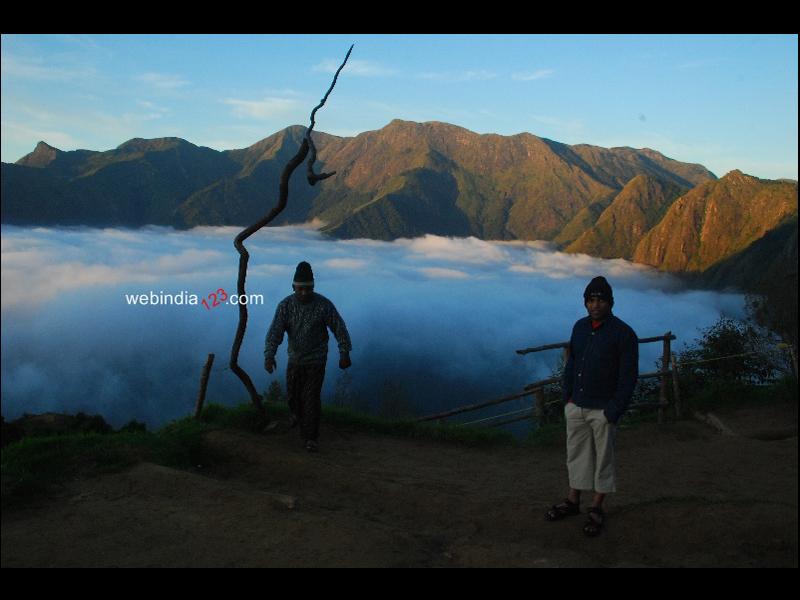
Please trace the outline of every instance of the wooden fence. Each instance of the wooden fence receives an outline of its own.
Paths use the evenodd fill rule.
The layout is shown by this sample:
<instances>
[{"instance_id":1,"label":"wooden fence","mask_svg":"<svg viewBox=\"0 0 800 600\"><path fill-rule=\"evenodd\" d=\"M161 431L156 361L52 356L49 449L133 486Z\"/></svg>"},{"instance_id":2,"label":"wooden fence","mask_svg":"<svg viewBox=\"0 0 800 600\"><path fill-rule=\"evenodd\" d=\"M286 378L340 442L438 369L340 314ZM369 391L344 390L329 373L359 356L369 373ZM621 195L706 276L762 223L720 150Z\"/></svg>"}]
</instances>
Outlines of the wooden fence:
<instances>
[{"instance_id":1,"label":"wooden fence","mask_svg":"<svg viewBox=\"0 0 800 600\"><path fill-rule=\"evenodd\" d=\"M465 423L459 425L468 425L485 424L491 426L498 426L535 417L540 422L545 417L547 404L560 403L561 399L545 403L544 387L561 382L561 378L556 377L542 380L526 385L523 391L492 400L460 407L443 412L418 418L417 422L439 421L455 415L473 411L500 404L528 396L533 396L534 400L532 407ZM638 379L660 378L659 400L656 402L632 404L630 408L656 408L658 412L658 423L664 423L664 409L669 406L668 389L671 383L673 389L675 417L681 418L681 407L675 354L671 350L671 341L677 338L670 332L666 332L665 335L638 339L639 344L657 342L661 341L663 345L662 370L638 375ZM523 355L536 352L555 349L563 349L562 361L566 362L567 350L569 341L518 350L517 354Z\"/></svg>"}]
</instances>

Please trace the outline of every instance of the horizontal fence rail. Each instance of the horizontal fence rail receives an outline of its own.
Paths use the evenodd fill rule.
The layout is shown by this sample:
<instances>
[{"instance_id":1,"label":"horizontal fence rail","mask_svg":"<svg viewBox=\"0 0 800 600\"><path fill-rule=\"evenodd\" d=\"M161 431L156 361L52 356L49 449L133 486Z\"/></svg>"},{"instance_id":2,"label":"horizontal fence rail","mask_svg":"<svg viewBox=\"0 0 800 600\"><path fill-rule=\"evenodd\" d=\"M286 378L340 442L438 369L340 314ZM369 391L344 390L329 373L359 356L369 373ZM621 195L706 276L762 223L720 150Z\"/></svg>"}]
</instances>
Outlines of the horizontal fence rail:
<instances>
[{"instance_id":1,"label":"horizontal fence rail","mask_svg":"<svg viewBox=\"0 0 800 600\"><path fill-rule=\"evenodd\" d=\"M524 349L516 350L517 354L523 355L536 352L553 349L562 348L566 349L569 345L568 341L562 342ZM675 335L668 332L666 335L644 338L639 338L638 341L640 344L644 343L648 343L665 340L671 341L676 339Z\"/></svg>"},{"instance_id":2,"label":"horizontal fence rail","mask_svg":"<svg viewBox=\"0 0 800 600\"><path fill-rule=\"evenodd\" d=\"M534 406L512 412L457 424L462 426L486 423L490 426L498 426L535 417L540 418L545 415L545 407L562 402L560 399L548 402L544 401L544 387L562 382L560 377L553 377L525 385L522 392L483 402L467 405L446 411L417 418L417 422L434 421L500 404L528 396L535 396ZM662 342L664 347L662 359L663 370L638 375L638 379L660 378L659 402L634 403L630 408L658 408L659 423L663 423L663 410L668 406L667 395L668 380L672 379L676 415L680 416L680 400L677 379L677 366L675 357L670 348L671 341L677 339L669 330L664 335L637 339L640 344L645 343ZM563 349L565 361L569 342L562 342L517 350L516 354L523 355L546 350ZM513 417L505 420L493 422L504 417ZM670 369L665 367L672 365Z\"/></svg>"},{"instance_id":3,"label":"horizontal fence rail","mask_svg":"<svg viewBox=\"0 0 800 600\"><path fill-rule=\"evenodd\" d=\"M492 426L496 426L498 425L525 419L530 418L534 409L529 407L524 409L503 414L458 424L460 426L468 426L495 420L505 417L515 417L499 423L493 423Z\"/></svg>"},{"instance_id":4,"label":"horizontal fence rail","mask_svg":"<svg viewBox=\"0 0 800 600\"><path fill-rule=\"evenodd\" d=\"M477 404L469 405L461 407L444 412L418 418L416 421L419 422L442 419L451 416L495 405L523 397L531 394L533 392L528 391L519 393L488 401Z\"/></svg>"}]
</instances>

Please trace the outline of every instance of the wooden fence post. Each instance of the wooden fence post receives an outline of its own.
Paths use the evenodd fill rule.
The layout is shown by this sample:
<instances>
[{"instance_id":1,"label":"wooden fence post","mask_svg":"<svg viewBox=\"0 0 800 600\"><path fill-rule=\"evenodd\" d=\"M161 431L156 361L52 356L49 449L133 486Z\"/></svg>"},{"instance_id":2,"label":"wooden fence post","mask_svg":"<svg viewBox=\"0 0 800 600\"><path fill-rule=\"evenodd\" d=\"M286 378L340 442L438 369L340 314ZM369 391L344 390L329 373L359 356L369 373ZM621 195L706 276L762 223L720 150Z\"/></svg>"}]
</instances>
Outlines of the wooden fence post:
<instances>
[{"instance_id":1,"label":"wooden fence post","mask_svg":"<svg viewBox=\"0 0 800 600\"><path fill-rule=\"evenodd\" d=\"M675 353L671 353L672 365L672 370L673 390L675 413L676 419L682 419L682 408L680 398L678 374L678 365Z\"/></svg>"},{"instance_id":2,"label":"wooden fence post","mask_svg":"<svg viewBox=\"0 0 800 600\"><path fill-rule=\"evenodd\" d=\"M658 424L664 424L664 406L668 403L667 396L667 389L668 383L666 374L660 378L659 403L660 405L658 409ZM670 341L671 331L664 333L662 363L662 371L666 371L670 362L671 357L670 346Z\"/></svg>"},{"instance_id":3,"label":"wooden fence post","mask_svg":"<svg viewBox=\"0 0 800 600\"><path fill-rule=\"evenodd\" d=\"M541 426L542 424L546 422L545 403L545 397L543 388L538 388L535 393L535 401L534 414L536 418L537 422L537 426Z\"/></svg>"},{"instance_id":4,"label":"wooden fence post","mask_svg":"<svg viewBox=\"0 0 800 600\"><path fill-rule=\"evenodd\" d=\"M202 410L206 392L210 371L215 357L214 353L210 353L204 366L201 377L199 394L197 399L194 417L195 419L199 418Z\"/></svg>"}]
</instances>

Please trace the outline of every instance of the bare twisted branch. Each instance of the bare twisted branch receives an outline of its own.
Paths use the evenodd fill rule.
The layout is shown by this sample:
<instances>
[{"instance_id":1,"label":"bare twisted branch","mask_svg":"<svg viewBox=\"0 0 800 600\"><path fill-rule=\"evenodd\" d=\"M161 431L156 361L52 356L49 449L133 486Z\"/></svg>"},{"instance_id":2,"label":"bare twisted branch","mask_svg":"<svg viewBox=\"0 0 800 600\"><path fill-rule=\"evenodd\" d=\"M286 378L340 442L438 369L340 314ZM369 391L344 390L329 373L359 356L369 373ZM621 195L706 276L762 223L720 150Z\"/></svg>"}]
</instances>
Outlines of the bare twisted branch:
<instances>
[{"instance_id":1,"label":"bare twisted branch","mask_svg":"<svg viewBox=\"0 0 800 600\"><path fill-rule=\"evenodd\" d=\"M245 286L249 254L244 245L246 239L276 218L283 210L287 204L289 191L289 179L294 171L312 150L308 163L308 180L311 186L318 181L329 177L335 173L323 173L318 175L313 172L313 165L316 160L316 150L310 135L315 123L314 117L317 110L323 106L336 83L339 73L345 65L354 46L351 46L342 64L337 71L330 87L321 102L311 113L311 125L307 130L298 152L286 165L281 176L278 203L261 219L238 234L234 241L234 245L240 256L237 286L237 292L240 298L246 294ZM261 416L263 425L267 424L268 418L260 397L249 375L237 362L247 326L248 316L247 305L239 303L239 320L230 358L229 367L240 379L249 393L252 402Z\"/></svg>"},{"instance_id":2,"label":"bare twisted branch","mask_svg":"<svg viewBox=\"0 0 800 600\"><path fill-rule=\"evenodd\" d=\"M337 70L334 76L332 84L320 102L312 111L310 119L311 124L306 132L305 137L308 142L310 151L307 170L307 179L310 185L314 186L317 182L332 176L335 172L315 174L313 170L313 166L316 161L317 152L311 136L311 132L315 125L315 114L326 102L337 81L339 74L345 65L355 45L351 45L343 62Z\"/></svg>"}]
</instances>

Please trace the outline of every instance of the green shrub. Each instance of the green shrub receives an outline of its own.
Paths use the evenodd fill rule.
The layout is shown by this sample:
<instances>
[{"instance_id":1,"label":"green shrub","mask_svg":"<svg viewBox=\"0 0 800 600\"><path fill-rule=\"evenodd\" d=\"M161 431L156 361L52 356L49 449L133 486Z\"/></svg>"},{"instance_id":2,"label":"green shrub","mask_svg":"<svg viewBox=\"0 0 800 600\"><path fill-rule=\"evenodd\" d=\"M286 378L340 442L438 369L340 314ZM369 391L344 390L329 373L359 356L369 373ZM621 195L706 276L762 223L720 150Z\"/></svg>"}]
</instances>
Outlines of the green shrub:
<instances>
[{"instance_id":1,"label":"green shrub","mask_svg":"<svg viewBox=\"0 0 800 600\"><path fill-rule=\"evenodd\" d=\"M702 335L678 355L679 369L679 386L686 415L690 416L694 410L716 410L764 404L783 398L796 398L797 383L793 376L787 376L784 352L777 344L777 340L767 332L759 330L750 323L722 317L713 325L701 331Z\"/></svg>"},{"instance_id":2,"label":"green shrub","mask_svg":"<svg viewBox=\"0 0 800 600\"><path fill-rule=\"evenodd\" d=\"M776 344L766 333L757 331L751 324L730 318L720 318L715 324L701 331L702 336L678 355L678 363L688 363L680 369L682 380L693 388L699 388L712 381L734 381L760 384L770 381L778 374L779 368L774 351Z\"/></svg>"}]
</instances>

